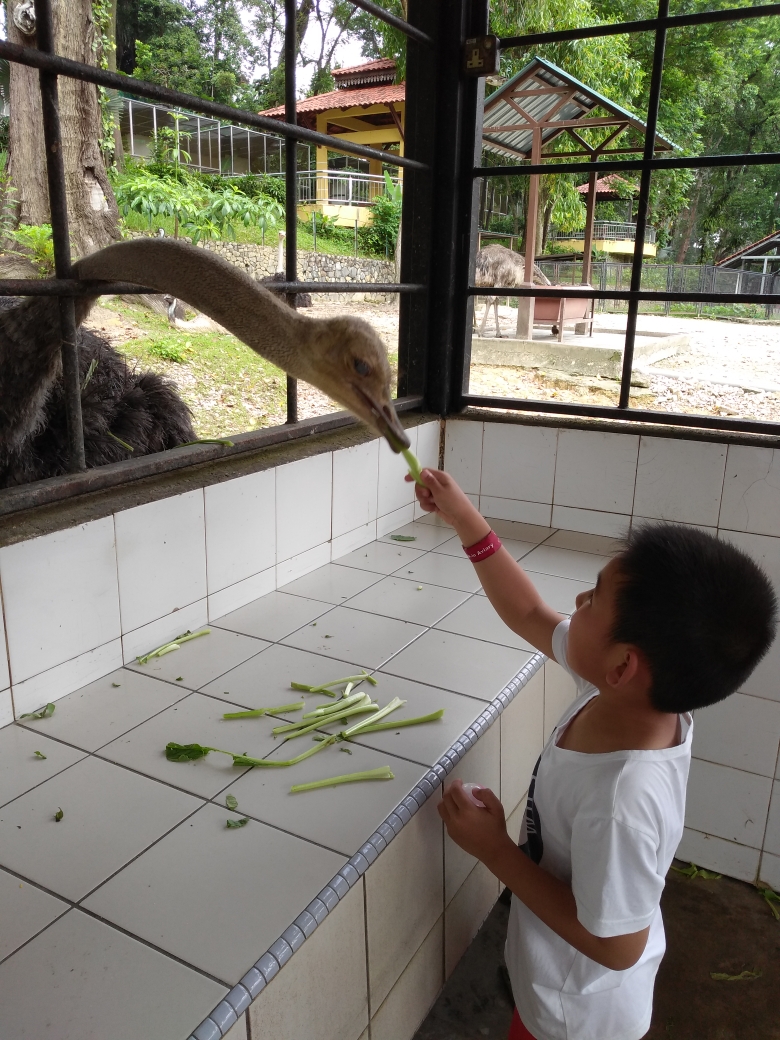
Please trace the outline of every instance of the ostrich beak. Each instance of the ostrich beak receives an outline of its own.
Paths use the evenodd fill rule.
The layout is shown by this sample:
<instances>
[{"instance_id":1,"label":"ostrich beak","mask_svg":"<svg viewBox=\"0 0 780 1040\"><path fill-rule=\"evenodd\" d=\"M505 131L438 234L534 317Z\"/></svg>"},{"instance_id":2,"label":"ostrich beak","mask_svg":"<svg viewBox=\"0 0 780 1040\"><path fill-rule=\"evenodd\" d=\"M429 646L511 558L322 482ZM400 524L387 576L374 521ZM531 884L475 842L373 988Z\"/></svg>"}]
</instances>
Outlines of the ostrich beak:
<instances>
[{"instance_id":1,"label":"ostrich beak","mask_svg":"<svg viewBox=\"0 0 780 1040\"><path fill-rule=\"evenodd\" d=\"M402 449L410 447L410 440L399 420L394 408L391 404L380 405L374 398L361 387L353 384L353 388L369 410L372 419L371 423L388 442L392 450L396 453L400 453Z\"/></svg>"}]
</instances>

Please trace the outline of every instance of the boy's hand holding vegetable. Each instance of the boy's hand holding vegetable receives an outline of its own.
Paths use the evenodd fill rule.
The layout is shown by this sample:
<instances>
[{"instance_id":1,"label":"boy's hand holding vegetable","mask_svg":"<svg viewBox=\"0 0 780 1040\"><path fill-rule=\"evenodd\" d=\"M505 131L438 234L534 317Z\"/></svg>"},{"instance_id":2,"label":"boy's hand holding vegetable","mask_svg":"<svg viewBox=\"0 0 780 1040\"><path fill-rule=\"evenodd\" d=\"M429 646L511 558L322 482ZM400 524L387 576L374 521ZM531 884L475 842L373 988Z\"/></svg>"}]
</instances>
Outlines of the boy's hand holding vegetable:
<instances>
[{"instance_id":1,"label":"boy's hand holding vegetable","mask_svg":"<svg viewBox=\"0 0 780 1040\"><path fill-rule=\"evenodd\" d=\"M454 480L445 472L426 468L421 471L422 485L418 483L415 488L417 498L424 511L437 513L442 519L453 527L464 545L470 545L485 537L490 531L490 526ZM407 475L406 481L414 479Z\"/></svg>"}]
</instances>

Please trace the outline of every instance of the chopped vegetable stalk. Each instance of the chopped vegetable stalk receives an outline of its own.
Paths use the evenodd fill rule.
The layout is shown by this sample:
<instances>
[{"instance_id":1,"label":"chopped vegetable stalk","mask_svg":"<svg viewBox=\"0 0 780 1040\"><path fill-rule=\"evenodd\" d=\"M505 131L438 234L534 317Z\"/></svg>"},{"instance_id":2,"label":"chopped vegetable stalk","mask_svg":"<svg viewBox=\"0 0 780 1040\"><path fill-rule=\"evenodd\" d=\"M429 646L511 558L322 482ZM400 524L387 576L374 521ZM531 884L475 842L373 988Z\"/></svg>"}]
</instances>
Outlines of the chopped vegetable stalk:
<instances>
[{"instance_id":1,"label":"chopped vegetable stalk","mask_svg":"<svg viewBox=\"0 0 780 1040\"><path fill-rule=\"evenodd\" d=\"M409 467L409 471L415 482L421 486L425 486L421 478L421 472L422 468L418 459L410 449L402 449L402 455Z\"/></svg>"},{"instance_id":2,"label":"chopped vegetable stalk","mask_svg":"<svg viewBox=\"0 0 780 1040\"><path fill-rule=\"evenodd\" d=\"M217 748L207 747L196 744L182 745L172 742L166 746L166 757L171 761L194 761L214 752L232 756L234 766L246 766L268 768L279 768L294 765L335 742L338 736L333 735L316 744L307 751L290 760L257 759L243 754L237 754Z\"/></svg>"},{"instance_id":3,"label":"chopped vegetable stalk","mask_svg":"<svg viewBox=\"0 0 780 1040\"><path fill-rule=\"evenodd\" d=\"M355 704L370 700L368 694L362 693L358 693L345 698L343 697L333 704L329 704L318 708L306 713L302 717L303 720L318 718L337 712L341 711Z\"/></svg>"},{"instance_id":4,"label":"chopped vegetable stalk","mask_svg":"<svg viewBox=\"0 0 780 1040\"><path fill-rule=\"evenodd\" d=\"M223 714L223 719L232 719L255 718L270 714L301 710L305 705L303 701L299 701L290 704L278 706Z\"/></svg>"},{"instance_id":5,"label":"chopped vegetable stalk","mask_svg":"<svg viewBox=\"0 0 780 1040\"><path fill-rule=\"evenodd\" d=\"M347 698L350 696L353 689L356 683L350 682L345 688L342 694L342 699Z\"/></svg>"},{"instance_id":6,"label":"chopped vegetable stalk","mask_svg":"<svg viewBox=\"0 0 780 1040\"><path fill-rule=\"evenodd\" d=\"M54 820L59 823L64 817L64 811L59 807L57 811L54 815Z\"/></svg>"},{"instance_id":7,"label":"chopped vegetable stalk","mask_svg":"<svg viewBox=\"0 0 780 1040\"><path fill-rule=\"evenodd\" d=\"M349 783L373 780L390 780L395 778L388 765L375 769L337 776L330 778L291 786L290 793L296 793Z\"/></svg>"},{"instance_id":8,"label":"chopped vegetable stalk","mask_svg":"<svg viewBox=\"0 0 780 1040\"><path fill-rule=\"evenodd\" d=\"M349 676L316 686L292 682L290 685L292 689L304 692L315 693L322 693L334 697L336 696L336 692L333 688L346 684L366 681L375 686L377 685L377 680L365 672L358 675Z\"/></svg>"},{"instance_id":9,"label":"chopped vegetable stalk","mask_svg":"<svg viewBox=\"0 0 780 1040\"><path fill-rule=\"evenodd\" d=\"M416 536L397 534L393 534L389 537L393 540L401 542L412 542L416 540Z\"/></svg>"},{"instance_id":10,"label":"chopped vegetable stalk","mask_svg":"<svg viewBox=\"0 0 780 1040\"><path fill-rule=\"evenodd\" d=\"M228 794L225 799L226 807L231 810L237 809L238 803L237 798L232 794Z\"/></svg>"},{"instance_id":11,"label":"chopped vegetable stalk","mask_svg":"<svg viewBox=\"0 0 780 1040\"><path fill-rule=\"evenodd\" d=\"M163 656L168 653L179 649L181 644L210 633L210 628L205 628L194 633L189 630L171 641L142 656L138 656L137 660L139 664L147 664L152 658Z\"/></svg>"},{"instance_id":12,"label":"chopped vegetable stalk","mask_svg":"<svg viewBox=\"0 0 780 1040\"><path fill-rule=\"evenodd\" d=\"M346 719L352 715L378 712L377 706L370 703L358 705L352 707L315 720L308 725L294 724L274 728L273 735L287 734L287 739L292 739L309 733L321 726Z\"/></svg>"},{"instance_id":13,"label":"chopped vegetable stalk","mask_svg":"<svg viewBox=\"0 0 780 1040\"><path fill-rule=\"evenodd\" d=\"M128 443L107 429L106 434L121 446L130 452L134 452L134 448Z\"/></svg>"},{"instance_id":14,"label":"chopped vegetable stalk","mask_svg":"<svg viewBox=\"0 0 780 1040\"><path fill-rule=\"evenodd\" d=\"M22 714L19 718L20 722L23 719L38 719L38 720L50 717L55 712L55 703L49 702L42 708L34 712Z\"/></svg>"},{"instance_id":15,"label":"chopped vegetable stalk","mask_svg":"<svg viewBox=\"0 0 780 1040\"><path fill-rule=\"evenodd\" d=\"M711 972L710 976L713 980L722 981L736 981L751 980L762 977L762 971L743 970L742 972L736 975L730 975L727 973L719 973Z\"/></svg>"},{"instance_id":16,"label":"chopped vegetable stalk","mask_svg":"<svg viewBox=\"0 0 780 1040\"><path fill-rule=\"evenodd\" d=\"M250 820L247 818L243 818L236 820L230 818L226 820L226 827L230 829L235 829L244 827Z\"/></svg>"},{"instance_id":17,"label":"chopped vegetable stalk","mask_svg":"<svg viewBox=\"0 0 780 1040\"><path fill-rule=\"evenodd\" d=\"M227 438L205 438L188 442L184 442L178 445L178 447L191 446L202 444L220 444L229 447L234 447L234 442Z\"/></svg>"},{"instance_id":18,"label":"chopped vegetable stalk","mask_svg":"<svg viewBox=\"0 0 780 1040\"><path fill-rule=\"evenodd\" d=\"M766 902L775 919L780 920L780 912L777 907L780 905L780 895L771 888L769 887L759 887L759 891Z\"/></svg>"},{"instance_id":19,"label":"chopped vegetable stalk","mask_svg":"<svg viewBox=\"0 0 780 1040\"><path fill-rule=\"evenodd\" d=\"M47 757L47 756L41 752L36 750L35 752L34 750L34 756L40 759L44 759L44 761Z\"/></svg>"},{"instance_id":20,"label":"chopped vegetable stalk","mask_svg":"<svg viewBox=\"0 0 780 1040\"><path fill-rule=\"evenodd\" d=\"M361 729L358 735L386 730L398 729L404 727L421 724L438 720L442 718L444 713L444 708L424 716L401 720L394 722L382 722L374 723L373 719L365 720L368 724Z\"/></svg>"},{"instance_id":21,"label":"chopped vegetable stalk","mask_svg":"<svg viewBox=\"0 0 780 1040\"><path fill-rule=\"evenodd\" d=\"M382 718L404 705L407 701L394 697L386 706L378 711L368 720L364 720L351 726L342 733L343 737L348 738L361 732L365 726L373 724L377 722Z\"/></svg>"}]
</instances>

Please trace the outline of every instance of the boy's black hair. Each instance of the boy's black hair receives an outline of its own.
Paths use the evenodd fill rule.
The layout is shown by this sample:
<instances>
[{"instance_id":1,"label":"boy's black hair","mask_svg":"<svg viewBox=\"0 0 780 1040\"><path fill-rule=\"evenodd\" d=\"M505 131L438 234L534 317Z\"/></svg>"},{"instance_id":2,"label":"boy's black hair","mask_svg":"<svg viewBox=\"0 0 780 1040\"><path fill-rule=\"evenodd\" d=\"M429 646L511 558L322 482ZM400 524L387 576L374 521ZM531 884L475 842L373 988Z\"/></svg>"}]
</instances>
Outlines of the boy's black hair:
<instances>
[{"instance_id":1,"label":"boy's black hair","mask_svg":"<svg viewBox=\"0 0 780 1040\"><path fill-rule=\"evenodd\" d=\"M633 530L619 559L621 576L616 595L616 615L612 635L613 641L633 644L645 654L652 676L651 701L657 710L674 714L716 703L739 689L773 643L777 619L777 600L771 582L763 570L745 553L729 543L690 526L646 525Z\"/></svg>"}]
</instances>

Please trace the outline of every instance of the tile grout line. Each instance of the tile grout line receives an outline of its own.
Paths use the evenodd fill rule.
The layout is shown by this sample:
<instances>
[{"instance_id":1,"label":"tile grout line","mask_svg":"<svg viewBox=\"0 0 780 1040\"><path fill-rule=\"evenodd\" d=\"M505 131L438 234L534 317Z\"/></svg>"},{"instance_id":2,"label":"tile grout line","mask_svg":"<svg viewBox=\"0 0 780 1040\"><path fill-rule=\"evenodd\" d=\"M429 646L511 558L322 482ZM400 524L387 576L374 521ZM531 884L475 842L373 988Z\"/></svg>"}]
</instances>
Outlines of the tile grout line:
<instances>
[{"instance_id":1,"label":"tile grout line","mask_svg":"<svg viewBox=\"0 0 780 1040\"><path fill-rule=\"evenodd\" d=\"M3 625L3 645L5 650L9 681L9 694L11 702L12 716L14 722L16 719L16 709L14 695L14 685L11 664L11 659L8 635L8 627L6 621L6 612L3 589L2 578L0 575L0 619Z\"/></svg>"},{"instance_id":2,"label":"tile grout line","mask_svg":"<svg viewBox=\"0 0 780 1040\"><path fill-rule=\"evenodd\" d=\"M220 1040L323 920L363 875L371 864L440 785L457 763L476 742L485 730L497 720L505 708L544 664L545 656L537 652L483 711L464 733L421 779L360 848L334 876L319 894L246 973L241 980L191 1034L188 1040Z\"/></svg>"}]
</instances>

